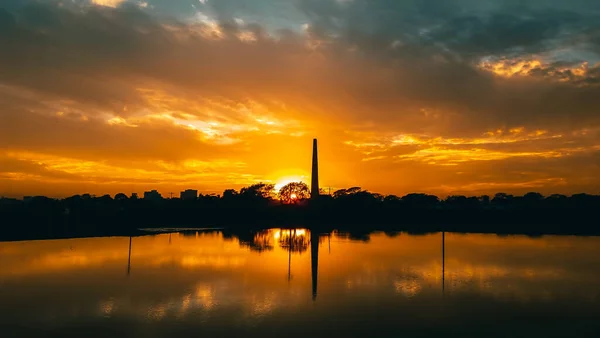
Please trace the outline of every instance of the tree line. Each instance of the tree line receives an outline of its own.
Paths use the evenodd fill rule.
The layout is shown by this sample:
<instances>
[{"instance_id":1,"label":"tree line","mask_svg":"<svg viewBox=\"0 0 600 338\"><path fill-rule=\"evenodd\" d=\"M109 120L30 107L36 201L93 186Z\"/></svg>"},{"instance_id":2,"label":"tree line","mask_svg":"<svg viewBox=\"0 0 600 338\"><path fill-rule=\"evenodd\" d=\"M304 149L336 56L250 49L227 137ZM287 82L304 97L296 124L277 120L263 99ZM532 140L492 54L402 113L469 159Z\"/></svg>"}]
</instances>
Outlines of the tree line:
<instances>
[{"instance_id":1,"label":"tree line","mask_svg":"<svg viewBox=\"0 0 600 338\"><path fill-rule=\"evenodd\" d=\"M275 192L273 184L257 183L238 190L229 189L220 194L199 195L196 199L143 199L121 193L114 195L94 196L89 194L77 195L62 199L56 199L40 196L22 200L0 198L0 217L3 221L0 230L0 238L29 236L48 237L95 234L115 234L128 233L138 228L159 227L237 227L256 228L274 226L322 226L355 230L377 228L416 231L457 231L511 233L554 233L595 234L600 196L585 194L545 196L535 191L519 196L499 192L492 196L449 196L442 199L434 195L415 193L399 196L373 193L358 187L336 190L331 195L323 194L316 199L311 199L308 187L304 182L292 182Z\"/></svg>"}]
</instances>

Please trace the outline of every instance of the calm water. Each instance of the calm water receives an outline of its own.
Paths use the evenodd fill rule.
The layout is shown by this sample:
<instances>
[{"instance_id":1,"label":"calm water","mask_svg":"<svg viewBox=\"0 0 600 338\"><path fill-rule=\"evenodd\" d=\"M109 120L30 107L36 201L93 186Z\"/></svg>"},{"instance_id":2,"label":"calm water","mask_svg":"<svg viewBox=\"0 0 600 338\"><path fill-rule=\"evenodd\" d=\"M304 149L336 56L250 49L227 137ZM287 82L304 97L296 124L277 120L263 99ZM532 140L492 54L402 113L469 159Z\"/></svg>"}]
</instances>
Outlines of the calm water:
<instances>
[{"instance_id":1,"label":"calm water","mask_svg":"<svg viewBox=\"0 0 600 338\"><path fill-rule=\"evenodd\" d=\"M410 336L587 337L600 336L600 237L542 237L445 234L443 250L442 234L421 235L375 233L357 240L343 234L317 235L302 229L291 231L274 229L252 235L234 236L213 232L185 234L177 233L131 238L121 237L0 243L0 337L126 337L229 336L266 337Z\"/></svg>"}]
</instances>

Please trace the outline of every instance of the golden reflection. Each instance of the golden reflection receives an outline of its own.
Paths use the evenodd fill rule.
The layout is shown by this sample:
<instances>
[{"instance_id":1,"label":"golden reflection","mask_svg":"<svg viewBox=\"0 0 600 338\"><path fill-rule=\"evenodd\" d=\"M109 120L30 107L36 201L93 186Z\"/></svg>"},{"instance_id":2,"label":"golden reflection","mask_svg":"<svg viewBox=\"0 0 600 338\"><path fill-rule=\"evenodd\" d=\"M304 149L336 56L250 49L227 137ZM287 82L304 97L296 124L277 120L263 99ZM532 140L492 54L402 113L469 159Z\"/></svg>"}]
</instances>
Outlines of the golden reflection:
<instances>
[{"instance_id":1,"label":"golden reflection","mask_svg":"<svg viewBox=\"0 0 600 338\"><path fill-rule=\"evenodd\" d=\"M275 250L276 244L280 248L300 253L307 250L309 242L306 229L270 229L268 230L264 230L253 233L243 234L239 236L240 245L248 248L253 251L261 252Z\"/></svg>"},{"instance_id":2,"label":"golden reflection","mask_svg":"<svg viewBox=\"0 0 600 338\"><path fill-rule=\"evenodd\" d=\"M248 248L253 251L261 252L266 251L270 251L274 249L274 242L273 240L274 236L268 231L259 231L259 232L245 236L240 236L239 241L240 241L240 245Z\"/></svg>"},{"instance_id":3,"label":"golden reflection","mask_svg":"<svg viewBox=\"0 0 600 338\"><path fill-rule=\"evenodd\" d=\"M52 304L68 307L75 300L60 290L69 289L82 302L89 301L89 312L108 317L132 315L158 321L174 316L184 320L189 313L207 313L219 309L242 308L245 316L255 317L275 313L284 305L302 308L310 302L313 256L305 253L312 241L317 251L321 244L318 236L306 229L271 229L254 233L230 235L234 240L225 240L220 232L182 234L178 233L132 238L131 275L126 277L129 249L129 237L124 237L0 243L0 282L3 286L4 301L8 307L17 306L26 293L36 290L62 295ZM591 299L600 293L597 282L598 270L590 267L600 266L600 238L546 236L542 237L446 234L444 242L445 258L442 262L442 234L413 236L402 233L390 235L374 233L357 241L335 232L329 235L332 251L318 256L319 297L343 303L349 293L371 297L391 297L399 301L404 298L438 297L442 290L442 263L445 270L445 296L457 297L466 295L525 301L570 299ZM270 247L270 250L256 251L255 247Z\"/></svg>"},{"instance_id":4,"label":"golden reflection","mask_svg":"<svg viewBox=\"0 0 600 338\"><path fill-rule=\"evenodd\" d=\"M305 252L308 248L309 243L309 239L306 235L306 229L284 229L278 231L274 234L274 238L276 238L280 247L288 250L291 252L295 252L300 253Z\"/></svg>"},{"instance_id":5,"label":"golden reflection","mask_svg":"<svg viewBox=\"0 0 600 338\"><path fill-rule=\"evenodd\" d=\"M159 321L163 319L166 315L168 309L166 304L161 303L154 306L150 307L147 313L147 318L150 320L155 321Z\"/></svg>"},{"instance_id":6,"label":"golden reflection","mask_svg":"<svg viewBox=\"0 0 600 338\"><path fill-rule=\"evenodd\" d=\"M270 293L265 297L253 297L251 301L252 316L263 316L269 313L274 309L276 296L272 293Z\"/></svg>"},{"instance_id":7,"label":"golden reflection","mask_svg":"<svg viewBox=\"0 0 600 338\"><path fill-rule=\"evenodd\" d=\"M407 297L413 297L415 296L421 291L422 287L420 283L418 281L410 279L402 279L404 280L400 280L394 281L394 286L397 293L402 294Z\"/></svg>"},{"instance_id":8,"label":"golden reflection","mask_svg":"<svg viewBox=\"0 0 600 338\"><path fill-rule=\"evenodd\" d=\"M104 316L105 317L109 317L112 315L113 311L115 308L115 303L114 299L110 299L106 301L101 303L100 306L101 311Z\"/></svg>"},{"instance_id":9,"label":"golden reflection","mask_svg":"<svg viewBox=\"0 0 600 338\"><path fill-rule=\"evenodd\" d=\"M195 301L202 306L203 309L209 310L213 308L215 304L212 287L208 284L200 284L196 287L195 294Z\"/></svg>"},{"instance_id":10,"label":"golden reflection","mask_svg":"<svg viewBox=\"0 0 600 338\"><path fill-rule=\"evenodd\" d=\"M183 318L187 313L193 305L192 300L192 296L191 294L187 294L182 297L181 301L181 305L177 314L176 315L179 319Z\"/></svg>"}]
</instances>

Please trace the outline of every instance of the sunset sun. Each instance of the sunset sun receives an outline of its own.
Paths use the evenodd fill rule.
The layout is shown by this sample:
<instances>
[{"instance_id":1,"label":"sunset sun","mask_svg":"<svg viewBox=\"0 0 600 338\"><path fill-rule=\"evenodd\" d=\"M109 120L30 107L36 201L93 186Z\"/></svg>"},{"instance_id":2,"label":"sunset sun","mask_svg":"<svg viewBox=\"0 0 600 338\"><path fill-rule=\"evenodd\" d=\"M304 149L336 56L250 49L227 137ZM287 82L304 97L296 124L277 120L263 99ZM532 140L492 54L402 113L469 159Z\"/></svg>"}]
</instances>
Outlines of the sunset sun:
<instances>
[{"instance_id":1,"label":"sunset sun","mask_svg":"<svg viewBox=\"0 0 600 338\"><path fill-rule=\"evenodd\" d=\"M302 176L289 176L278 179L274 185L274 190L277 192L283 187L288 184L294 182L301 182L306 181L306 177Z\"/></svg>"}]
</instances>

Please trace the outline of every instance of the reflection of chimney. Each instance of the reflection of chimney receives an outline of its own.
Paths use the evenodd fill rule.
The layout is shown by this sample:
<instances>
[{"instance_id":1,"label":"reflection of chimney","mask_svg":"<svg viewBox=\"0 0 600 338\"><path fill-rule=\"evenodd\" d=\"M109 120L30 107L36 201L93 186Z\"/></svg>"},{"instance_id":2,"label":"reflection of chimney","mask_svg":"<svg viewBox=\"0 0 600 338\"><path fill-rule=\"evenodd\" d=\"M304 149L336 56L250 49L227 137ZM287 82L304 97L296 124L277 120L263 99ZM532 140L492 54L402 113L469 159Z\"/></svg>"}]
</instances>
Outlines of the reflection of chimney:
<instances>
[{"instance_id":1,"label":"reflection of chimney","mask_svg":"<svg viewBox=\"0 0 600 338\"><path fill-rule=\"evenodd\" d=\"M131 261L131 256L132 242L132 238L130 235L129 247L128 262L127 273L128 277L130 275Z\"/></svg>"},{"instance_id":2,"label":"reflection of chimney","mask_svg":"<svg viewBox=\"0 0 600 338\"><path fill-rule=\"evenodd\" d=\"M315 199L318 198L319 194L319 187L318 168L318 164L317 143L317 139L313 139L313 152L312 165L311 188L311 199Z\"/></svg>"},{"instance_id":3,"label":"reflection of chimney","mask_svg":"<svg viewBox=\"0 0 600 338\"><path fill-rule=\"evenodd\" d=\"M445 288L445 232L442 232L442 293L444 296Z\"/></svg>"},{"instance_id":4,"label":"reflection of chimney","mask_svg":"<svg viewBox=\"0 0 600 338\"><path fill-rule=\"evenodd\" d=\"M319 240L319 234L315 231L311 231L311 264L312 286L312 294L313 300L316 300L317 294L318 270L318 262Z\"/></svg>"}]
</instances>

